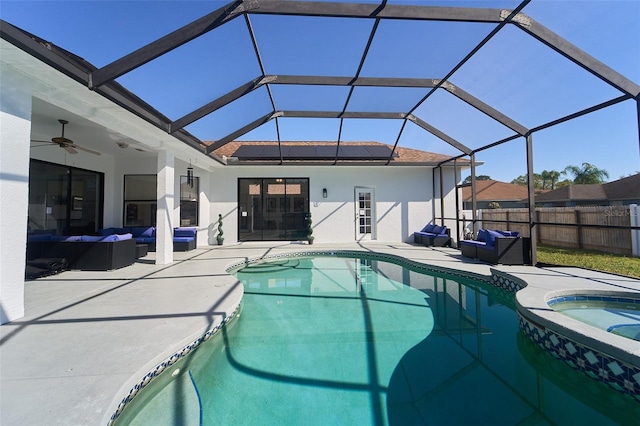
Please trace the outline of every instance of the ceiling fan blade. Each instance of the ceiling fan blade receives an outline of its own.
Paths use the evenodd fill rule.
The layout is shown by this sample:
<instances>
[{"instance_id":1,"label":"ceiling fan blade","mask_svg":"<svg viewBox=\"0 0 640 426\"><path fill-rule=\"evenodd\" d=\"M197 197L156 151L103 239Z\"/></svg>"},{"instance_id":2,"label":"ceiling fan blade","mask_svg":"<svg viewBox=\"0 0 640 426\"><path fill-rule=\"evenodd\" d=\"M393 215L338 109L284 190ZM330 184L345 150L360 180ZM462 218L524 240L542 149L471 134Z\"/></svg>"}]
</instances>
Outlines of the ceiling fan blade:
<instances>
[{"instance_id":1,"label":"ceiling fan blade","mask_svg":"<svg viewBox=\"0 0 640 426\"><path fill-rule=\"evenodd\" d=\"M76 154L78 153L75 149L70 146L66 145L62 145L60 146L68 152L68 153L72 154Z\"/></svg>"},{"instance_id":2,"label":"ceiling fan blade","mask_svg":"<svg viewBox=\"0 0 640 426\"><path fill-rule=\"evenodd\" d=\"M101 155L101 153L90 149L79 146L75 144L67 144L67 146L80 150L96 155Z\"/></svg>"},{"instance_id":3,"label":"ceiling fan blade","mask_svg":"<svg viewBox=\"0 0 640 426\"><path fill-rule=\"evenodd\" d=\"M39 141L36 143L32 143L30 146L31 149L35 148L48 147L52 147L57 146L57 145L50 142L39 142Z\"/></svg>"}]
</instances>

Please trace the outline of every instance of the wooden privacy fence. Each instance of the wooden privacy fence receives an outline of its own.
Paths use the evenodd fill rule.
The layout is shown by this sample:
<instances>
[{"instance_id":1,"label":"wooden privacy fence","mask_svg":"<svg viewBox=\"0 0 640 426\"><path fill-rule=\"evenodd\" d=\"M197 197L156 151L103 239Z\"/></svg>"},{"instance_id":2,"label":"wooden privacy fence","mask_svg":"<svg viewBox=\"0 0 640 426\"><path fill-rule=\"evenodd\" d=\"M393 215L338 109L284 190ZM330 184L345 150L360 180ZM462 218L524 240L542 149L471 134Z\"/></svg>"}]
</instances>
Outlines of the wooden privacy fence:
<instances>
[{"instance_id":1,"label":"wooden privacy fence","mask_svg":"<svg viewBox=\"0 0 640 426\"><path fill-rule=\"evenodd\" d=\"M569 248L592 250L615 254L628 255L633 255L631 226L629 206L586 206L584 207L548 207L535 209L537 237L538 243L551 246ZM529 236L529 209L520 209L485 209L481 211L481 228L518 231L524 236Z\"/></svg>"}]
</instances>

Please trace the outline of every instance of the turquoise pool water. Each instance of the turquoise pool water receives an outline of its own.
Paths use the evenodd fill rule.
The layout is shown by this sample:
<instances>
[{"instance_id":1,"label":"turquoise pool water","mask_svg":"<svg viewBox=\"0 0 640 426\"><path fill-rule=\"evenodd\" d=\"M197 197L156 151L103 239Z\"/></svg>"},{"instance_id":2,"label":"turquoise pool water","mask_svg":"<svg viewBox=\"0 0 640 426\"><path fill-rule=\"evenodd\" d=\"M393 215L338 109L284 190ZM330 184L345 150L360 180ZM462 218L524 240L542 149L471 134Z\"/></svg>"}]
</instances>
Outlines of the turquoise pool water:
<instances>
[{"instance_id":1,"label":"turquoise pool water","mask_svg":"<svg viewBox=\"0 0 640 426\"><path fill-rule=\"evenodd\" d=\"M554 299L548 302L554 310L577 320L609 332L616 334L635 340L640 341L640 300L628 298L617 298L605 296L572 296Z\"/></svg>"},{"instance_id":2,"label":"turquoise pool water","mask_svg":"<svg viewBox=\"0 0 640 426\"><path fill-rule=\"evenodd\" d=\"M235 274L246 288L241 316L145 388L118 419L118 424L291 425L518 425L587 425L634 424L640 417L640 403L591 379L544 352L520 333L512 295L484 283L438 274L429 275L395 264L372 259L320 257L278 260L250 265Z\"/></svg>"}]
</instances>

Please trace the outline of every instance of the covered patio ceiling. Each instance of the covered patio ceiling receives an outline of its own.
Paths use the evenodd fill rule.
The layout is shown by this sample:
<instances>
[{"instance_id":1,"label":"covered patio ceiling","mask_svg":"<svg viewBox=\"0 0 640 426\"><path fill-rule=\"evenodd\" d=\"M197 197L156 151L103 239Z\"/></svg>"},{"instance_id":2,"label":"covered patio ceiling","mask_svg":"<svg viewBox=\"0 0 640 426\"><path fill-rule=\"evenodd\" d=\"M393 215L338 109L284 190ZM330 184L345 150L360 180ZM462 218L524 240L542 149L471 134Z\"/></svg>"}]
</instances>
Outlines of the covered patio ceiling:
<instances>
[{"instance_id":1,"label":"covered patio ceiling","mask_svg":"<svg viewBox=\"0 0 640 426\"><path fill-rule=\"evenodd\" d=\"M266 0L237 0L229 3L141 47L99 67L2 21L2 38L28 52L205 155L224 164L226 160L216 155L215 150L236 139L290 141L288 126L323 121L322 132L309 125L309 140L335 141L337 164L340 145L357 140L375 140L392 146L391 160L398 145L463 157L515 139L617 103L639 98L640 86L525 14L531 1L477 2L481 5L505 5L501 8L432 6L413 2L346 3ZM509 74L520 73L519 78L506 79L492 63L499 60ZM459 127L477 127L477 137L467 138ZM546 67L542 76L539 66L531 61L532 56ZM286 164L286 157L280 149L281 163ZM527 106L534 98L539 101L534 107Z\"/></svg>"}]
</instances>

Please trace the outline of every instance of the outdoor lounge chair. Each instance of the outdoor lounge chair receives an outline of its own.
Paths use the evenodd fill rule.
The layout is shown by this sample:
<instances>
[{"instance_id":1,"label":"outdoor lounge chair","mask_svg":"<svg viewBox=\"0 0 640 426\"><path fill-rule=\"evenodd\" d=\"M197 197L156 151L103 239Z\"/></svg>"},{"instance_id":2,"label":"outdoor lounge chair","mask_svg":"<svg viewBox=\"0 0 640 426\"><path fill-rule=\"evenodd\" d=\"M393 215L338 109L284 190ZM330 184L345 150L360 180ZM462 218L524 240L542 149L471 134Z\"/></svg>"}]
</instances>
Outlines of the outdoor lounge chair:
<instances>
[{"instance_id":1,"label":"outdoor lounge chair","mask_svg":"<svg viewBox=\"0 0 640 426\"><path fill-rule=\"evenodd\" d=\"M527 264L531 263L530 256L530 238L526 237L520 237L519 232L480 229L475 240L460 240L459 247L463 256L477 259L492 264L519 265Z\"/></svg>"},{"instance_id":2,"label":"outdoor lounge chair","mask_svg":"<svg viewBox=\"0 0 640 426\"><path fill-rule=\"evenodd\" d=\"M450 245L451 240L449 229L445 226L439 226L429 222L421 231L414 232L414 243L426 246L432 246L441 247Z\"/></svg>"}]
</instances>

